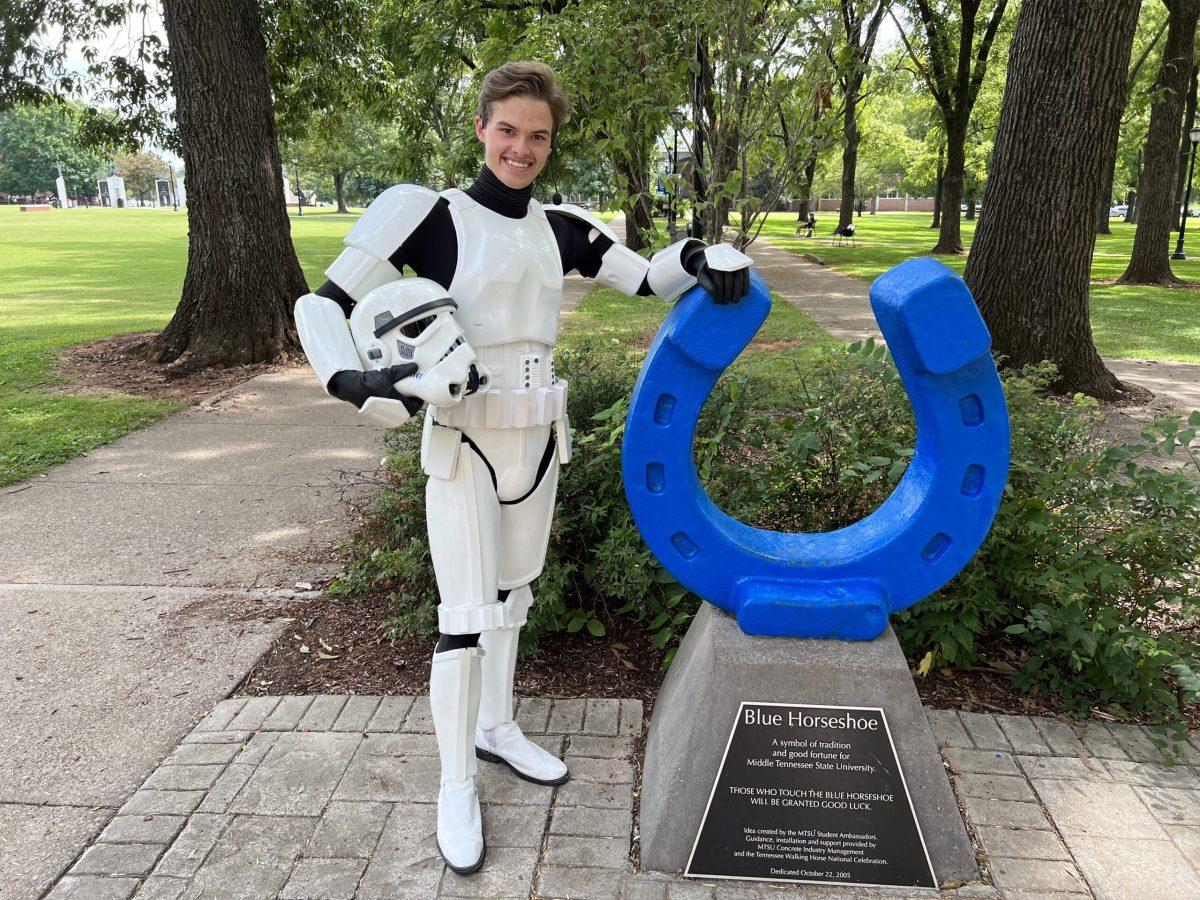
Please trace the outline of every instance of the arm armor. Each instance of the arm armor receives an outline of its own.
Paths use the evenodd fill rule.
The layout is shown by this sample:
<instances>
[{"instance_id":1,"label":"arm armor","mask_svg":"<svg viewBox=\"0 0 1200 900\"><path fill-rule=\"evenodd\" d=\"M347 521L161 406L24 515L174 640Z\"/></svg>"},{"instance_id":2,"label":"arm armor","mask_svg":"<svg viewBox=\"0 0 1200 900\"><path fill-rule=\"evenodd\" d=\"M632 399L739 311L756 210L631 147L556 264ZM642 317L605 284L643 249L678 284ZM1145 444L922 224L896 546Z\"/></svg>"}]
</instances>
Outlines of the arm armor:
<instances>
[{"instance_id":1,"label":"arm armor","mask_svg":"<svg viewBox=\"0 0 1200 900\"><path fill-rule=\"evenodd\" d=\"M299 339L311 365L323 388L328 392L330 380L338 371L347 370L362 371L363 367L352 339L343 310L333 300L311 293L300 298L295 305L295 317Z\"/></svg>"},{"instance_id":2,"label":"arm armor","mask_svg":"<svg viewBox=\"0 0 1200 900\"><path fill-rule=\"evenodd\" d=\"M426 188L414 185L396 185L380 194L357 221L344 240L346 248L326 271L326 276L357 302L374 288L401 276L389 260L431 212L438 201L438 194Z\"/></svg>"},{"instance_id":3,"label":"arm armor","mask_svg":"<svg viewBox=\"0 0 1200 900\"><path fill-rule=\"evenodd\" d=\"M694 239L684 239L657 252L650 261L647 279L650 288L655 295L670 302L676 299L696 283L696 277L684 266L689 249L696 247L703 247L703 243Z\"/></svg>"},{"instance_id":4,"label":"arm armor","mask_svg":"<svg viewBox=\"0 0 1200 900\"><path fill-rule=\"evenodd\" d=\"M600 267L594 280L613 288L628 296L636 296L644 282L651 264L640 255L624 246L615 232L605 223L596 216L583 208L571 204L545 205L544 210L555 211L590 226L588 240L592 243L603 238L609 245L601 257Z\"/></svg>"},{"instance_id":5,"label":"arm armor","mask_svg":"<svg viewBox=\"0 0 1200 900\"><path fill-rule=\"evenodd\" d=\"M300 298L295 305L295 317L299 338L311 365L325 391L332 396L338 396L331 388L331 383L338 372L363 373L363 367L350 333L345 316L340 306L332 300L310 293ZM402 401L372 395L359 405L360 412L389 426L402 425L411 417L412 413Z\"/></svg>"}]
</instances>

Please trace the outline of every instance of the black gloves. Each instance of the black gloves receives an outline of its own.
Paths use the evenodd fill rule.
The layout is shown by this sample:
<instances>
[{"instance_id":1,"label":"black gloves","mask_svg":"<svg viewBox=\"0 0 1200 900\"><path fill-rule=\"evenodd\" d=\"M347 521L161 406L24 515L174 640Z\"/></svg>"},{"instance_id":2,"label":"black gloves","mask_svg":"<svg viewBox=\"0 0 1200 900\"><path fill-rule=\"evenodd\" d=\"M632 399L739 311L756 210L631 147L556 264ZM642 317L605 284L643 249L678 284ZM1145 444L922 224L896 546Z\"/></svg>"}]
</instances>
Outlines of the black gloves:
<instances>
[{"instance_id":1,"label":"black gloves","mask_svg":"<svg viewBox=\"0 0 1200 900\"><path fill-rule=\"evenodd\" d=\"M730 271L710 268L705 256L706 245L699 241L694 241L692 245L684 249L682 256L682 263L685 270L696 278L701 287L710 295L716 304L728 304L737 302L748 294L750 283L748 267Z\"/></svg>"},{"instance_id":2,"label":"black gloves","mask_svg":"<svg viewBox=\"0 0 1200 900\"><path fill-rule=\"evenodd\" d=\"M406 363L368 372L349 370L338 371L330 380L329 387L331 394L339 399L349 402L360 408L369 397L377 397L398 400L404 404L410 415L415 415L422 405L422 401L417 398L402 395L395 390L394 383L417 373L418 367L415 363Z\"/></svg>"}]
</instances>

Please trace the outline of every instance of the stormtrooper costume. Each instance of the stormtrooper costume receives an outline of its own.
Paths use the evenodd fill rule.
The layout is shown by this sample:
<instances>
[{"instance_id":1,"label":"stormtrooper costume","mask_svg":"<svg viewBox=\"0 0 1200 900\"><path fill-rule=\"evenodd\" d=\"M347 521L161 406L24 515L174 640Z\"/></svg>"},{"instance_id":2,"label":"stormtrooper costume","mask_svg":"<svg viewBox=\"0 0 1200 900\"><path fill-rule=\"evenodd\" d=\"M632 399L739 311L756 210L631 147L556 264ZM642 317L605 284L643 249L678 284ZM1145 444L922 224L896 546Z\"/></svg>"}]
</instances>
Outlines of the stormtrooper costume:
<instances>
[{"instance_id":1,"label":"stormtrooper costume","mask_svg":"<svg viewBox=\"0 0 1200 900\"><path fill-rule=\"evenodd\" d=\"M611 229L587 211L571 205L544 206L532 199L532 186L518 190L505 185L485 166L471 188L437 192L414 185L393 186L374 201L345 238L345 249L327 271L328 282L295 305L299 338L325 390L387 425L402 425L427 402L421 448L430 547L440 596L438 611L440 638L431 663L430 700L441 764L437 835L439 851L452 869L463 874L478 870L486 853L475 786L476 758L505 764L523 779L545 785L563 784L569 776L563 762L523 736L513 717L513 680L519 633L533 601L530 585L542 571L550 532L559 469L571 456L565 382L555 376L553 363L564 274L574 270L629 295L652 295L671 301L700 280L718 302L734 302L748 291L750 259L730 247L686 239L646 259L624 247ZM405 264L419 277L400 278Z\"/></svg>"}]
</instances>

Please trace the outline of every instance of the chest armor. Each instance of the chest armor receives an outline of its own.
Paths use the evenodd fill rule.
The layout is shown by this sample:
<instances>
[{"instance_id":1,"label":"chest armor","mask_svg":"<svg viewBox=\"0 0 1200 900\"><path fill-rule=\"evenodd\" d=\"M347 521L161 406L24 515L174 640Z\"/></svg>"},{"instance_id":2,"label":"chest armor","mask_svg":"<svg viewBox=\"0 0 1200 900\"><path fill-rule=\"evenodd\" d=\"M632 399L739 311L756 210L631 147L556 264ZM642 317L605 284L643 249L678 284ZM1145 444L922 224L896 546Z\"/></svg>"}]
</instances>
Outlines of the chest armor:
<instances>
[{"instance_id":1,"label":"chest armor","mask_svg":"<svg viewBox=\"0 0 1200 900\"><path fill-rule=\"evenodd\" d=\"M514 220L487 209L456 188L441 192L448 201L458 245L456 270L448 291L458 304L455 318L470 345L477 349L525 341L553 347L556 342L563 283L561 260L555 236L540 204L532 200L526 217Z\"/></svg>"}]
</instances>

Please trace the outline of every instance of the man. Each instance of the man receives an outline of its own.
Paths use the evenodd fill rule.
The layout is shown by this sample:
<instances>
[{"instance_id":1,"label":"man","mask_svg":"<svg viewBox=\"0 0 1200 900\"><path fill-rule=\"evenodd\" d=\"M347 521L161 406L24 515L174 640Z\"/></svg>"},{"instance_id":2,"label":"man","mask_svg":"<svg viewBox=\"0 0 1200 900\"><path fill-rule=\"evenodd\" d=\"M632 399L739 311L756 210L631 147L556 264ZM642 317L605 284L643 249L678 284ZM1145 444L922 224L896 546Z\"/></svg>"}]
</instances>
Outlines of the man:
<instances>
[{"instance_id":1,"label":"man","mask_svg":"<svg viewBox=\"0 0 1200 900\"><path fill-rule=\"evenodd\" d=\"M569 776L565 764L523 735L513 718L512 686L519 632L532 602L531 582L541 573L548 543L559 467L570 459L565 383L554 377L553 358L564 273L575 270L626 293L675 299L699 280L717 302L735 302L749 291L749 258L729 247L685 239L647 260L624 247L608 227L581 208L542 205L532 199L533 183L549 159L558 130L568 118L568 101L549 68L537 62L510 62L486 75L479 97L475 132L484 149L484 165L471 187L435 192L412 185L394 186L377 198L346 237L346 249L327 271L329 282L297 302L296 321L308 357L326 390L389 424L400 424L428 401L422 445L430 545L439 592L439 638L431 666L430 701L442 767L437 834L438 848L450 868L463 875L479 870L486 854L475 784L476 758L505 764L521 778L543 785L562 784ZM435 364L388 362L419 359L422 335L443 326L452 306L454 325ZM357 304L372 314L365 327L352 312ZM421 277L396 282L406 264Z\"/></svg>"}]
</instances>

